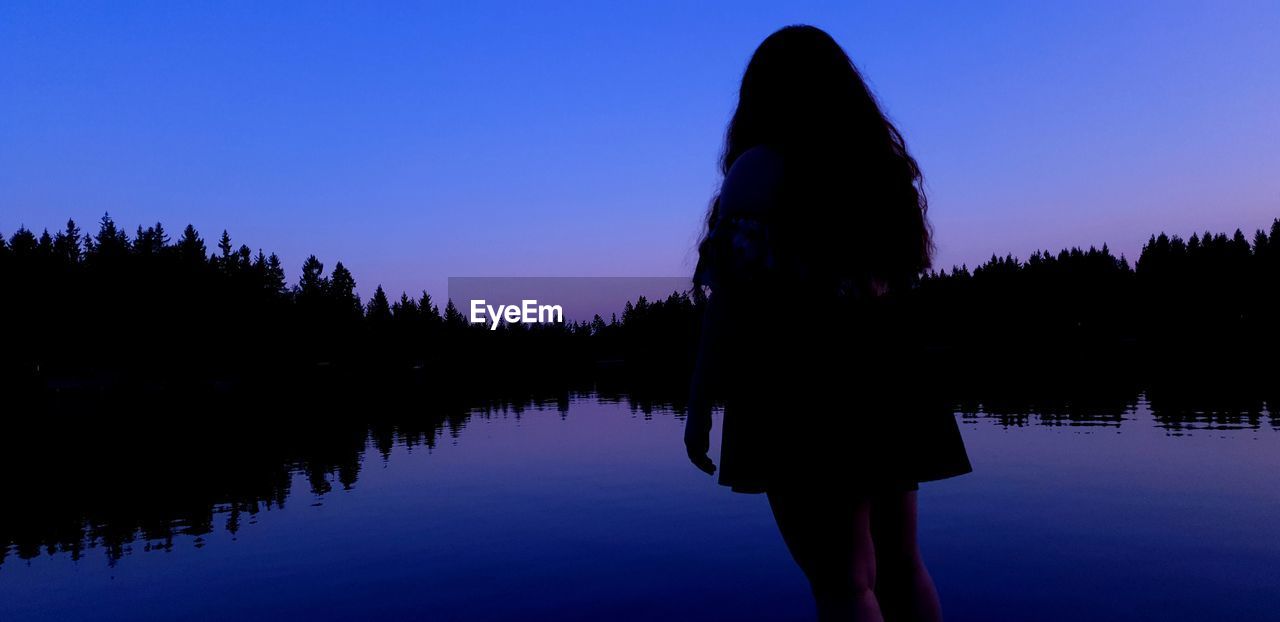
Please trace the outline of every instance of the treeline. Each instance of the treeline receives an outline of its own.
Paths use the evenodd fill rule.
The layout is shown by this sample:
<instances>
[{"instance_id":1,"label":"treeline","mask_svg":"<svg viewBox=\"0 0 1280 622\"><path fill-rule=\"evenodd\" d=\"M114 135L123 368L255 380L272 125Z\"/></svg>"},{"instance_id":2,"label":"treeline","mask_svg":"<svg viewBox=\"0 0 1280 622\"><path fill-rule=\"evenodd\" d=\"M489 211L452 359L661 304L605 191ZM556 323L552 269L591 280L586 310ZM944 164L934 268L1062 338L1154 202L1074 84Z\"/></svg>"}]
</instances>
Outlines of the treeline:
<instances>
[{"instance_id":1,"label":"treeline","mask_svg":"<svg viewBox=\"0 0 1280 622\"><path fill-rule=\"evenodd\" d=\"M654 349L656 335L693 340L694 304L687 294L675 293L666 300L650 302L641 298L608 320L545 325L503 324L497 332L469 322L450 300L442 306L427 293L390 299L380 285L367 303L356 293L356 277L339 261L329 272L315 255L303 261L296 283L288 283L279 256L234 243L224 230L212 250L192 225L173 240L161 223L128 234L104 214L95 233L84 233L73 220L55 234L21 228L0 242L0 319L7 328L7 345L0 353L3 383L53 388L146 387L182 388L279 382L332 374L391 382L493 380L494 375L516 376L534 384L542 376L585 371L601 364L658 359L672 363L671 352Z\"/></svg>"},{"instance_id":2,"label":"treeline","mask_svg":"<svg viewBox=\"0 0 1280 622\"><path fill-rule=\"evenodd\" d=\"M300 378L322 378L331 374L397 383L488 383L499 377L533 386L551 377L591 375L604 368L680 377L690 367L698 317L697 296L677 291L664 300L639 299L611 318L564 324L504 324L496 331L470 324L450 300L442 305L428 294L390 296L379 286L369 301L361 301L353 274L338 261L329 272L315 255L304 260L296 282L289 284L278 256L233 243L225 230L211 250L191 225L173 240L160 223L128 234L105 214L93 235L71 222L55 234L22 228L0 242L0 315L8 334L0 358L4 382L42 388L157 385L164 387L235 385L258 382L275 387ZM1071 368L1131 373L1134 366L1208 368L1274 365L1279 345L1277 304L1280 300L1280 222L1278 218L1266 232L1180 236L1152 235L1134 265L1105 247L1033 253L1027 260L996 256L972 270L965 266L924 275L916 287L894 300L910 343L929 359L921 368L951 367L993 377ZM822 329L822 322L806 322L797 316L789 321L797 331Z\"/></svg>"},{"instance_id":3,"label":"treeline","mask_svg":"<svg viewBox=\"0 0 1280 622\"><path fill-rule=\"evenodd\" d=\"M1206 232L1185 238L1162 234L1150 236L1134 265L1106 247L1033 253L1027 260L996 256L971 271L965 266L927 275L903 304L928 346L951 353L959 360L1035 368L1088 367L1132 374L1135 365L1164 371L1180 368L1199 370L1265 365L1274 368L1280 341L1280 223L1277 218L1268 231L1257 230L1250 241L1240 229L1231 236Z\"/></svg>"}]
</instances>

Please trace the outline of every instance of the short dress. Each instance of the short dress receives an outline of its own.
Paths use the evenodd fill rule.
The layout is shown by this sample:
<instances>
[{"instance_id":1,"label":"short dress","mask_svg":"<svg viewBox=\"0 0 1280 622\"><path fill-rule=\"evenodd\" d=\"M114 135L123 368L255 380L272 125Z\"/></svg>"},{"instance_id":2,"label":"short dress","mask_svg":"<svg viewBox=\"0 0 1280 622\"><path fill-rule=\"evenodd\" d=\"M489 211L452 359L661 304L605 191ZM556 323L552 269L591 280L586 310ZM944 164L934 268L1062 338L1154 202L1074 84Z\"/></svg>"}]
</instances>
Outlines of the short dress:
<instances>
[{"instance_id":1,"label":"short dress","mask_svg":"<svg viewBox=\"0 0 1280 622\"><path fill-rule=\"evenodd\" d=\"M877 295L851 280L833 281L800 258L783 254L774 242L774 229L764 216L735 215L718 218L703 243L693 280L696 286L716 300L718 320L712 393L724 403L719 483L743 493L761 493L779 487L876 493L917 489L919 483L961 475L972 470L953 412L945 401L926 390L919 371L929 365L895 308L896 296Z\"/></svg>"}]
</instances>

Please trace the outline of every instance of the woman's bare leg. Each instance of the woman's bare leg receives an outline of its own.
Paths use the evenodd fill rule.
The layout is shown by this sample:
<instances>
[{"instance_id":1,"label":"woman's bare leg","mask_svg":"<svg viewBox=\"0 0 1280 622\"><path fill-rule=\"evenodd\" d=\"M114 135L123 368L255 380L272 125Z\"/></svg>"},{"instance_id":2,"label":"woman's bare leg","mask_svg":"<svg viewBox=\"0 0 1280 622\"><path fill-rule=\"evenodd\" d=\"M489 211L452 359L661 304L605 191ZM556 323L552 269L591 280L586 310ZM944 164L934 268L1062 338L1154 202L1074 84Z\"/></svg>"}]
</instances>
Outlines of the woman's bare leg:
<instances>
[{"instance_id":1,"label":"woman's bare leg","mask_svg":"<svg viewBox=\"0 0 1280 622\"><path fill-rule=\"evenodd\" d=\"M936 589L920 554L917 538L917 491L908 491L877 496L871 503L871 531L875 549L877 570L875 591L886 621L905 621L936 622L942 619L940 605Z\"/></svg>"},{"instance_id":2,"label":"woman's bare leg","mask_svg":"<svg viewBox=\"0 0 1280 622\"><path fill-rule=\"evenodd\" d=\"M851 498L846 495L835 495L812 489L769 491L768 498L781 534L793 557L808 579L816 602L819 621L883 621L874 591L876 577L875 555L870 527L871 500Z\"/></svg>"}]
</instances>

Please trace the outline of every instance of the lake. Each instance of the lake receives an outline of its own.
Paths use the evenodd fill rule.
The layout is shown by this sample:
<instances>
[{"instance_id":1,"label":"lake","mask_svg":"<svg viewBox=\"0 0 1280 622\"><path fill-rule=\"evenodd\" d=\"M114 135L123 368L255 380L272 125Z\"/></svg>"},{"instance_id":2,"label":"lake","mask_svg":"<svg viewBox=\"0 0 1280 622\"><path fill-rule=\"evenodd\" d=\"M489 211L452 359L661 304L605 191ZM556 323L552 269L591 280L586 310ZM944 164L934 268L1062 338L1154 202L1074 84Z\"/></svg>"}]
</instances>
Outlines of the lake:
<instances>
[{"instance_id":1,"label":"lake","mask_svg":"<svg viewBox=\"0 0 1280 622\"><path fill-rule=\"evenodd\" d=\"M412 410L400 417L409 424L343 430L336 439L316 434L279 436L293 448L268 458L258 449L186 448L182 436L155 457L138 457L153 441L118 450L48 441L24 471L8 473L0 582L0 620L344 620L373 618L443 620L808 620L814 615L808 587L777 533L765 496L734 494L688 464L681 441L682 419L670 410L585 393L554 402L479 410L422 423ZM949 620L1275 620L1280 618L1280 418L1263 403L1221 409L1154 403L1142 394L1098 407L966 404L956 412L975 472L920 487L921 545ZM75 464L36 491L29 474Z\"/></svg>"}]
</instances>

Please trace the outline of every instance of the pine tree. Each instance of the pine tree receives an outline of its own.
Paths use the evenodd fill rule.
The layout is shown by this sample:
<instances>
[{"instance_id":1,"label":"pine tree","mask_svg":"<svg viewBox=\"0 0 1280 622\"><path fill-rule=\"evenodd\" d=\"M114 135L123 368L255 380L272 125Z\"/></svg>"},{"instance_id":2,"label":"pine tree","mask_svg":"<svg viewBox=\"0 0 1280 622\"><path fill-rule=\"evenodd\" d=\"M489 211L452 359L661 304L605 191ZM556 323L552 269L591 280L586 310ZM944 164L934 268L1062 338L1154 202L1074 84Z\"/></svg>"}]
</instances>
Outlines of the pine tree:
<instances>
[{"instance_id":1,"label":"pine tree","mask_svg":"<svg viewBox=\"0 0 1280 622\"><path fill-rule=\"evenodd\" d=\"M104 213L100 221L99 231L94 238L93 254L100 257L116 257L126 254L131 245L126 234L118 228L108 213Z\"/></svg>"},{"instance_id":2,"label":"pine tree","mask_svg":"<svg viewBox=\"0 0 1280 622\"><path fill-rule=\"evenodd\" d=\"M325 296L328 290L329 280L323 276L324 266L315 255L311 255L304 261L298 284L295 289L300 303L310 303L318 300Z\"/></svg>"},{"instance_id":3,"label":"pine tree","mask_svg":"<svg viewBox=\"0 0 1280 622\"><path fill-rule=\"evenodd\" d=\"M43 261L47 261L53 259L55 254L54 249L53 239L49 234L47 229L44 229L37 244L36 251L36 256Z\"/></svg>"},{"instance_id":4,"label":"pine tree","mask_svg":"<svg viewBox=\"0 0 1280 622\"><path fill-rule=\"evenodd\" d=\"M253 285L259 293L272 294L269 284L267 282L268 278L267 273L268 269L266 255L260 248L252 260L246 260L245 274L250 275ZM247 251L247 248L242 249Z\"/></svg>"},{"instance_id":5,"label":"pine tree","mask_svg":"<svg viewBox=\"0 0 1280 622\"><path fill-rule=\"evenodd\" d=\"M241 245L234 258L235 271L242 273L248 272L252 264L251 260L252 252L250 248L246 245Z\"/></svg>"},{"instance_id":6,"label":"pine tree","mask_svg":"<svg viewBox=\"0 0 1280 622\"><path fill-rule=\"evenodd\" d=\"M278 256L274 252L268 256L266 263L266 268L264 278L264 285L268 291L281 296L287 295L287 283L282 264Z\"/></svg>"},{"instance_id":7,"label":"pine tree","mask_svg":"<svg viewBox=\"0 0 1280 622\"><path fill-rule=\"evenodd\" d=\"M19 259L25 259L34 257L38 243L36 238L33 233L24 226L20 226L10 239L9 244L10 252L13 257Z\"/></svg>"},{"instance_id":8,"label":"pine tree","mask_svg":"<svg viewBox=\"0 0 1280 622\"><path fill-rule=\"evenodd\" d=\"M419 313L427 323L428 326L440 325L443 321L440 311L437 305L433 303L431 296L424 290L417 304Z\"/></svg>"},{"instance_id":9,"label":"pine tree","mask_svg":"<svg viewBox=\"0 0 1280 622\"><path fill-rule=\"evenodd\" d=\"M358 317L363 316L363 310L359 296L355 293L356 283L352 274L341 262L337 262L330 277L328 293L336 308L344 315L349 314Z\"/></svg>"},{"instance_id":10,"label":"pine tree","mask_svg":"<svg viewBox=\"0 0 1280 622\"><path fill-rule=\"evenodd\" d=\"M217 264L224 273L231 273L235 271L236 266L232 251L232 243L228 231L224 229L218 243L218 248L220 251L220 255L217 260Z\"/></svg>"},{"instance_id":11,"label":"pine tree","mask_svg":"<svg viewBox=\"0 0 1280 622\"><path fill-rule=\"evenodd\" d=\"M402 293L401 298L395 303L391 307L392 314L396 320L404 324L410 324L417 320L419 315L419 308L417 302L408 296L407 293Z\"/></svg>"},{"instance_id":12,"label":"pine tree","mask_svg":"<svg viewBox=\"0 0 1280 622\"><path fill-rule=\"evenodd\" d=\"M194 227L189 223L185 228L181 237L176 246L179 257L185 262L190 264L197 263L205 263L208 259L208 253L204 242Z\"/></svg>"},{"instance_id":13,"label":"pine tree","mask_svg":"<svg viewBox=\"0 0 1280 622\"><path fill-rule=\"evenodd\" d=\"M165 248L169 245L170 239L162 224L160 222L156 222L152 229L153 238L159 249L163 250Z\"/></svg>"},{"instance_id":14,"label":"pine tree","mask_svg":"<svg viewBox=\"0 0 1280 622\"><path fill-rule=\"evenodd\" d=\"M370 322L379 325L387 323L392 318L392 311L387 297L380 283L376 289L368 304L366 312L366 316Z\"/></svg>"},{"instance_id":15,"label":"pine tree","mask_svg":"<svg viewBox=\"0 0 1280 622\"><path fill-rule=\"evenodd\" d=\"M448 299L444 314L444 321L445 325L451 328L456 328L464 326L466 322L465 318L458 310L451 299Z\"/></svg>"}]
</instances>

